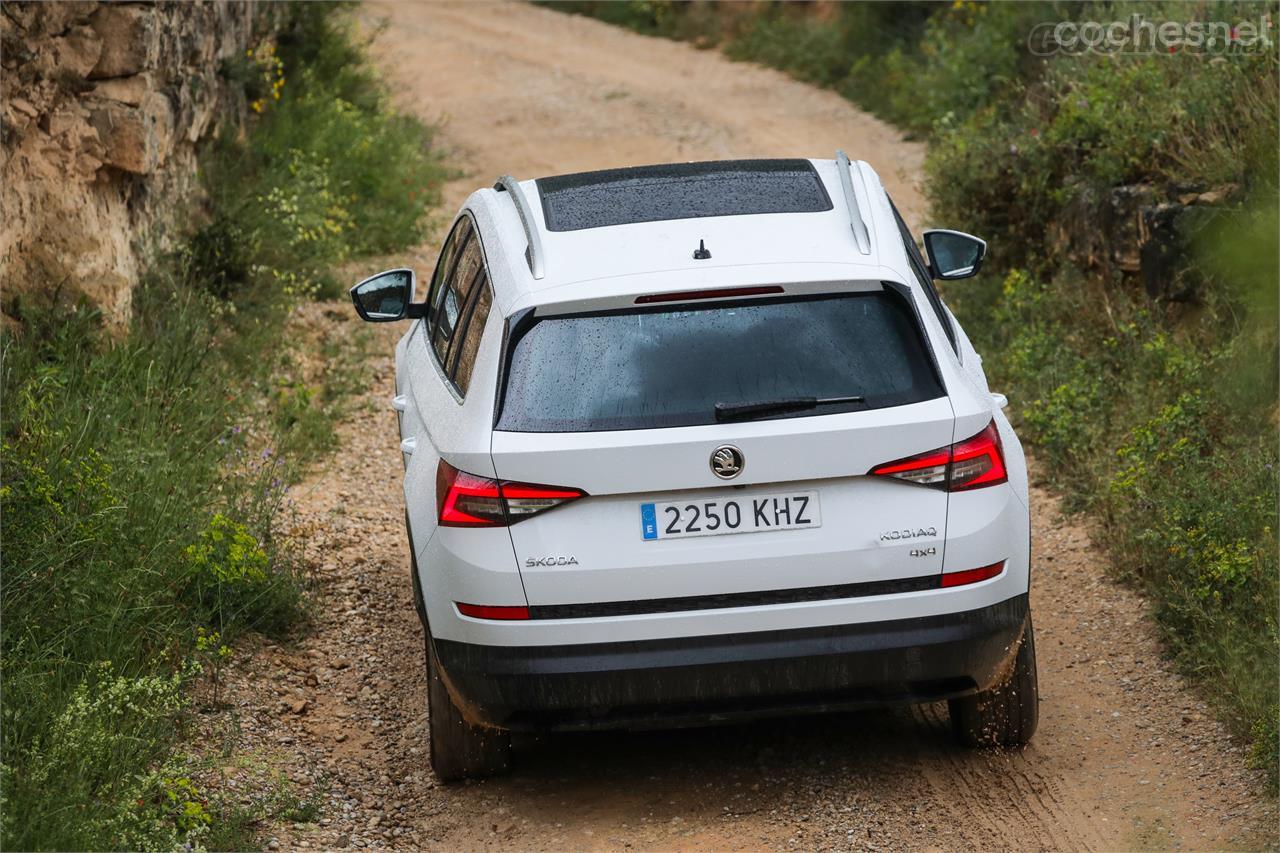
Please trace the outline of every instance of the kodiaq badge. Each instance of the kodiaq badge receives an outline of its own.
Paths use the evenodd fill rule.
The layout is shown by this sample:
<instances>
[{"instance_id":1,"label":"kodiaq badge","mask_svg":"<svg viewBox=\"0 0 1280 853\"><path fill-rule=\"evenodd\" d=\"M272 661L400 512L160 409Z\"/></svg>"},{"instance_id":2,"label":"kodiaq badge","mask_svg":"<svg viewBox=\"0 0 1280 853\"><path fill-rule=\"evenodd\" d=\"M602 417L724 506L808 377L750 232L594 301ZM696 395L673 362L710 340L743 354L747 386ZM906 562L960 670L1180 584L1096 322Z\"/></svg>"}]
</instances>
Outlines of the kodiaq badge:
<instances>
[{"instance_id":1,"label":"kodiaq badge","mask_svg":"<svg viewBox=\"0 0 1280 853\"><path fill-rule=\"evenodd\" d=\"M887 541L918 538L925 537L933 537L938 535L936 527L929 527L925 528L920 528L897 530L885 531L880 534L880 541Z\"/></svg>"},{"instance_id":2,"label":"kodiaq badge","mask_svg":"<svg viewBox=\"0 0 1280 853\"><path fill-rule=\"evenodd\" d=\"M711 456L710 466L714 474L721 479L731 479L737 476L742 470L745 464L743 455L739 449L731 445L722 445L714 450Z\"/></svg>"}]
</instances>

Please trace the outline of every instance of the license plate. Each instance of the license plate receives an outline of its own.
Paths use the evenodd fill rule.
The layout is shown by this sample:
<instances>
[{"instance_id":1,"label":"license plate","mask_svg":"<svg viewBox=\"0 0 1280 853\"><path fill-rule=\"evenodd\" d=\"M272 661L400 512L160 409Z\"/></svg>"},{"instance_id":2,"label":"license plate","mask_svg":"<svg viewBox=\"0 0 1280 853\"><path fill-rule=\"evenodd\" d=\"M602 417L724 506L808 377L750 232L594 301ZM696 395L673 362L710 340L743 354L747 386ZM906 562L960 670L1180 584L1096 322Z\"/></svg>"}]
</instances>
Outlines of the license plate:
<instances>
[{"instance_id":1,"label":"license plate","mask_svg":"<svg viewBox=\"0 0 1280 853\"><path fill-rule=\"evenodd\" d=\"M821 527L821 521L817 491L804 491L681 501L668 503L644 503L640 505L643 540L653 540Z\"/></svg>"}]
</instances>

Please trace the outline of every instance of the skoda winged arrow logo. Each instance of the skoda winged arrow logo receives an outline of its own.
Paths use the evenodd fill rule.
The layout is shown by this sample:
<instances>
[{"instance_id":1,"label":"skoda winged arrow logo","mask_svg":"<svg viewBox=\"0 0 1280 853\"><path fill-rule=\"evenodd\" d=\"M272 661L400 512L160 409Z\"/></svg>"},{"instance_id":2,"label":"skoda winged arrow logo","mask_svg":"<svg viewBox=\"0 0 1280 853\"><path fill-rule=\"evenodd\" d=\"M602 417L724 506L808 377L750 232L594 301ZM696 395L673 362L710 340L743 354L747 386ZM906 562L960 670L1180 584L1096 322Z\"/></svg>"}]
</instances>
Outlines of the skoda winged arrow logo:
<instances>
[{"instance_id":1,"label":"skoda winged arrow logo","mask_svg":"<svg viewBox=\"0 0 1280 853\"><path fill-rule=\"evenodd\" d=\"M722 445L713 451L710 461L710 466L714 474L721 479L731 479L737 476L742 470L745 464L742 452L733 445Z\"/></svg>"}]
</instances>

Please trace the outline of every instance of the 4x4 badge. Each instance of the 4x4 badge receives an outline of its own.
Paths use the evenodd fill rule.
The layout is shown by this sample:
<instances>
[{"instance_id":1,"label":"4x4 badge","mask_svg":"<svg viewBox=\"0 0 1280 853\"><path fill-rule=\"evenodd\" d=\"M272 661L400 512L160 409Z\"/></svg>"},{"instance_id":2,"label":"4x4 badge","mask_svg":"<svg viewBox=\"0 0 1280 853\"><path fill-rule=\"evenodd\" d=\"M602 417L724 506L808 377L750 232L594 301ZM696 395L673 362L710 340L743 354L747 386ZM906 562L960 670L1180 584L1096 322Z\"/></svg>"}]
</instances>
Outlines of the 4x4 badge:
<instances>
[{"instance_id":1,"label":"4x4 badge","mask_svg":"<svg viewBox=\"0 0 1280 853\"><path fill-rule=\"evenodd\" d=\"M743 455L739 449L732 445L722 445L713 451L710 460L710 466L713 473L721 479L730 479L735 477L744 469L745 461Z\"/></svg>"}]
</instances>

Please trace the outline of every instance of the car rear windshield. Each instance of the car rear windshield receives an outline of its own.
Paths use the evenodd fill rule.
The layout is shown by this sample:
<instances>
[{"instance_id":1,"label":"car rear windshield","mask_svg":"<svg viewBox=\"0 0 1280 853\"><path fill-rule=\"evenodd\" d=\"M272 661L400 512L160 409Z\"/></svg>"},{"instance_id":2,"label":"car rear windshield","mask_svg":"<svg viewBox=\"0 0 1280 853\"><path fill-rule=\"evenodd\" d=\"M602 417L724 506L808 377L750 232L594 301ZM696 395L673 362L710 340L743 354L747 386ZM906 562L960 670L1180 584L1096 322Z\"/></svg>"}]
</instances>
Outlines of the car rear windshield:
<instances>
[{"instance_id":1,"label":"car rear windshield","mask_svg":"<svg viewBox=\"0 0 1280 853\"><path fill-rule=\"evenodd\" d=\"M865 400L764 416L756 419L811 416L909 404L944 395L912 311L896 293L885 291L829 296L675 305L623 311L541 317L519 334L511 348L498 429L521 432L573 432L690 426L716 423L716 403L735 405L792 398L861 396Z\"/></svg>"}]
</instances>

